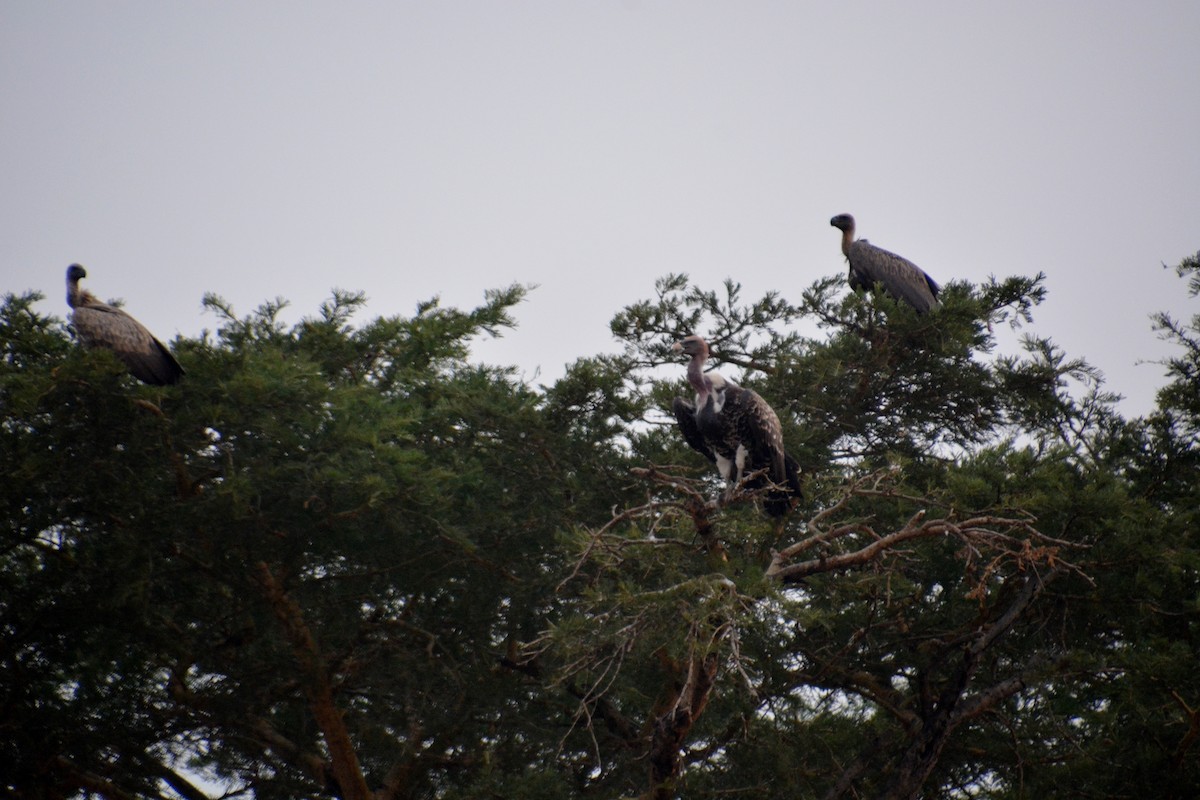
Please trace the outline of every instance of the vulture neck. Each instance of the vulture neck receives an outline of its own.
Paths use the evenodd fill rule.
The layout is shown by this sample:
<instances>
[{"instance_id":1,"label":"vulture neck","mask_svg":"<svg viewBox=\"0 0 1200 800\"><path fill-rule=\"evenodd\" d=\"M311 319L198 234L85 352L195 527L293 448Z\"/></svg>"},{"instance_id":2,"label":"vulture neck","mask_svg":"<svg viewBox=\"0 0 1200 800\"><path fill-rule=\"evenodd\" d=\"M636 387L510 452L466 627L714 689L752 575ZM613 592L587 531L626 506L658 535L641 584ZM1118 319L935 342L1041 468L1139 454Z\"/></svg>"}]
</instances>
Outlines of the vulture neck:
<instances>
[{"instance_id":1,"label":"vulture neck","mask_svg":"<svg viewBox=\"0 0 1200 800\"><path fill-rule=\"evenodd\" d=\"M84 303L83 293L80 288L77 280L69 280L67 284L67 302L69 307L76 308Z\"/></svg>"},{"instance_id":2,"label":"vulture neck","mask_svg":"<svg viewBox=\"0 0 1200 800\"><path fill-rule=\"evenodd\" d=\"M75 308L99 305L99 301L94 295L87 291L80 288L77 281L68 284L67 302L70 308Z\"/></svg>"},{"instance_id":3,"label":"vulture neck","mask_svg":"<svg viewBox=\"0 0 1200 800\"><path fill-rule=\"evenodd\" d=\"M703 372L703 367L708 355L706 350L694 354L689 364L687 371L687 379L697 393L697 411L704 406L713 387L712 380Z\"/></svg>"},{"instance_id":4,"label":"vulture neck","mask_svg":"<svg viewBox=\"0 0 1200 800\"><path fill-rule=\"evenodd\" d=\"M852 226L843 230L842 233L841 248L844 255L849 258L850 248L854 240L854 234L855 230Z\"/></svg>"}]
</instances>

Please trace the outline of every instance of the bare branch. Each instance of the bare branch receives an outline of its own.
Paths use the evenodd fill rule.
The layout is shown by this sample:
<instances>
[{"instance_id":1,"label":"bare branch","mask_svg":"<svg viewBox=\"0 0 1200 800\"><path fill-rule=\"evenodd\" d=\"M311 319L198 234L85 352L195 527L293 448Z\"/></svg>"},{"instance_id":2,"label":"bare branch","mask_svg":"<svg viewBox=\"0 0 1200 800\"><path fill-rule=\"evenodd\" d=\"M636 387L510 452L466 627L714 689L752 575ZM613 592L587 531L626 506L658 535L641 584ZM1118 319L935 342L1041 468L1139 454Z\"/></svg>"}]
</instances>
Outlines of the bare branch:
<instances>
[{"instance_id":1,"label":"bare branch","mask_svg":"<svg viewBox=\"0 0 1200 800\"><path fill-rule=\"evenodd\" d=\"M173 790L186 800L211 800L208 796L192 783L175 771L170 769L164 765L160 765L160 776Z\"/></svg>"},{"instance_id":2,"label":"bare branch","mask_svg":"<svg viewBox=\"0 0 1200 800\"><path fill-rule=\"evenodd\" d=\"M95 793L112 800L135 800L138 796L121 788L110 780L80 767L62 755L54 758L54 766L59 770L64 773L71 784L90 793Z\"/></svg>"},{"instance_id":3,"label":"bare branch","mask_svg":"<svg viewBox=\"0 0 1200 800\"><path fill-rule=\"evenodd\" d=\"M1024 567L1038 562L1075 568L1058 557L1058 547L1078 547L1078 545L1050 538L1036 530L1029 520L994 516L981 516L958 522L947 518L924 520L925 510L916 512L900 530L883 535L861 522L851 523L813 535L774 554L766 573L767 577L786 583L796 582L810 575L862 566L911 539L953 536L970 545L986 544L989 549L1000 553L996 558L1013 559ZM792 564L786 563L795 555L818 544L824 544L853 533L867 533L872 540L856 550L824 556ZM1041 543L1041 547L1032 547L1030 539Z\"/></svg>"}]
</instances>

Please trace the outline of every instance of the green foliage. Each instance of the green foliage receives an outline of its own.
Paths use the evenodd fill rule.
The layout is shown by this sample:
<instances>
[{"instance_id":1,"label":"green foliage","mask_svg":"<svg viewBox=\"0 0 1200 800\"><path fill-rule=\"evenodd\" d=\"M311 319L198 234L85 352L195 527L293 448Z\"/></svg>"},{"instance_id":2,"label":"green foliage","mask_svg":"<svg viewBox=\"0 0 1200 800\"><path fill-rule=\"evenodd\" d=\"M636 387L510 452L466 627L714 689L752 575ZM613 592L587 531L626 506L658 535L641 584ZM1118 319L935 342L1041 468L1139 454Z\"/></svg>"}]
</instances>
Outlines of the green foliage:
<instances>
[{"instance_id":1,"label":"green foliage","mask_svg":"<svg viewBox=\"0 0 1200 800\"><path fill-rule=\"evenodd\" d=\"M288 329L278 321L279 301L240 319L217 297L206 300L221 320L216 335L178 343L189 377L181 386L157 391L133 383L109 353L72 348L59 321L34 316L31 298L9 299L4 311L3 455L5 475L3 652L5 727L30 731L0 767L12 792L50 784L87 786L88 775L149 796L177 757L261 797L320 793L332 781L311 699L321 673L333 683L367 781L412 793L443 793L481 768L484 750L509 748L537 760L517 730L496 732L521 683L496 667L512 641L535 636L551 609L545 590L561 557L553 549L556 530L612 507L621 488L587 479L584 459L593 455L535 393L501 370L467 363L469 338L511 324L507 311L523 294L518 288L488 294L486 305L466 313L425 303L414 317L378 319L357 330L350 324L362 296L336 294L318 316ZM305 662L263 580L280 586L318 649L317 666Z\"/></svg>"},{"instance_id":2,"label":"green foliage","mask_svg":"<svg viewBox=\"0 0 1200 800\"><path fill-rule=\"evenodd\" d=\"M840 280L818 280L795 308L774 295L744 306L733 283L720 295L689 287L683 275L659 281L656 298L627 307L613 322L629 369L638 373L659 409L681 390L681 369L662 380L672 339L697 331L713 342L714 360L772 401L784 422L786 443L807 471L806 500L785 524L774 527L747 506L713 502L714 482L687 478L683 465L698 463L668 425L643 432L634 449L663 468L645 472L649 499L583 536L575 578L585 589L577 623L555 628L564 678L583 682L578 714L598 741L597 766L619 762L630 729L654 731L646 747L653 762L655 735L666 729L690 742L650 797L769 793L775 796L1059 796L1079 790L1103 797L1151 786L1172 797L1197 776L1189 761L1196 692L1189 671L1196 658L1195 553L1196 441L1185 439L1178 412L1129 424L1118 417L1096 371L1043 337L1025 336L1023 355L995 355L994 325L1028 324L1043 293L1040 277L947 287L940 310L923 317L884 296L835 296ZM699 720L680 720L690 678L713 652L722 663ZM1146 483L1166 476L1193 501L1167 510L1145 495ZM1137 762L1115 751L1132 743L1118 728L1131 719L1132 703L1141 722ZM1158 607L1173 629L1154 633L1137 622ZM734 600L714 611L712 589L725 581ZM790 323L815 320L819 336L802 336ZM670 605L648 615L643 598L670 598ZM634 791L614 778L600 791ZM1173 362L1175 375L1192 376L1189 364Z\"/></svg>"},{"instance_id":3,"label":"green foliage","mask_svg":"<svg viewBox=\"0 0 1200 800\"><path fill-rule=\"evenodd\" d=\"M471 311L425 302L411 315L358 321L365 298L339 291L300 324L284 325L278 299L243 317L217 296L205 298L217 329L173 345L188 374L177 387L138 385L110 353L75 347L62 320L37 313L38 295L5 296L0 313L0 712L0 784L8 797L205 797L219 792L246 797L887 797L1190 796L1199 782L1200 678L1200 315L1186 324L1159 314L1153 325L1178 347L1154 414L1125 421L1094 368L1031 331L1018 354L997 352L996 325L1031 326L1044 276L947 285L940 308L924 317L887 297L846 292L843 276L814 281L793 304L775 291L749 302L732 281L713 292L672 274L612 320L621 352L580 358L554 385L531 388L510 369L471 362L471 340L509 327L522 286L491 292ZM709 464L685 446L666 410L687 385L671 343L691 331L707 337L720 370L760 392L779 411L788 448L803 464L805 497L787 519L769 520L746 493L725 494ZM1200 253L1176 268L1200 295Z\"/></svg>"}]
</instances>

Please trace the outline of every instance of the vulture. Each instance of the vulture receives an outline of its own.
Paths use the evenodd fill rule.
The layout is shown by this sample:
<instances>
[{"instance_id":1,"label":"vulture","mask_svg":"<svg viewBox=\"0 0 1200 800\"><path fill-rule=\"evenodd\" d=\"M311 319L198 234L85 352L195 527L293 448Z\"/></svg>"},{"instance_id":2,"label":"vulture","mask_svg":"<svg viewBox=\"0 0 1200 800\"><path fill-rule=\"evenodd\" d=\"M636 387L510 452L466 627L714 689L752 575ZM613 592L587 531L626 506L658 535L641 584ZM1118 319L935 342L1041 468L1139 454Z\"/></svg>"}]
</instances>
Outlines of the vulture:
<instances>
[{"instance_id":1,"label":"vulture","mask_svg":"<svg viewBox=\"0 0 1200 800\"><path fill-rule=\"evenodd\" d=\"M685 441L717 466L730 491L748 475L761 473L745 483L746 489L763 491L763 507L768 516L781 517L791 509L793 499L800 496L799 465L784 449L781 425L776 413L760 395L725 379L717 372L704 372L703 367L709 355L707 343L699 335L689 335L674 345L673 350L691 356L687 371L688 381L696 392L694 402L678 396L673 400L672 410Z\"/></svg>"},{"instance_id":2,"label":"vulture","mask_svg":"<svg viewBox=\"0 0 1200 800\"><path fill-rule=\"evenodd\" d=\"M890 295L914 308L918 314L923 314L938 305L937 296L941 288L928 274L907 259L871 244L865 239L854 240L855 220L851 214L839 214L831 219L830 224L843 232L841 248L849 263L849 284L853 290L874 290L876 283L881 284Z\"/></svg>"},{"instance_id":3,"label":"vulture","mask_svg":"<svg viewBox=\"0 0 1200 800\"><path fill-rule=\"evenodd\" d=\"M73 263L67 270L67 303L72 308L71 321L80 341L90 347L100 347L112 350L138 380L151 385L165 385L177 383L185 372L171 352L138 321L121 309L101 302L89 292L80 288L79 281L88 275L82 266Z\"/></svg>"}]
</instances>

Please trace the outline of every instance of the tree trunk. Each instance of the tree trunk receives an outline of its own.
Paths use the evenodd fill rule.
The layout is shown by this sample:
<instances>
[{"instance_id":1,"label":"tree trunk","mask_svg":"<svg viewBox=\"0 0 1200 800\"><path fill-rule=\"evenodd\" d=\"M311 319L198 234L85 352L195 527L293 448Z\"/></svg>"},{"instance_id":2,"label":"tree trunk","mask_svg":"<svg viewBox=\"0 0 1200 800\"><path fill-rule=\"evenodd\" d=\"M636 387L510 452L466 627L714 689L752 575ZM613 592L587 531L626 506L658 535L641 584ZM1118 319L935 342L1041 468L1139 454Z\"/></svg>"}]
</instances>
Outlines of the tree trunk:
<instances>
[{"instance_id":1,"label":"tree trunk","mask_svg":"<svg viewBox=\"0 0 1200 800\"><path fill-rule=\"evenodd\" d=\"M340 711L335 704L332 684L314 638L305 623L299 605L288 596L275 579L266 563L258 563L258 579L277 617L283 626L306 678L304 689L312 712L329 750L333 776L340 789L342 800L371 800L372 796L363 774L352 742Z\"/></svg>"},{"instance_id":2,"label":"tree trunk","mask_svg":"<svg viewBox=\"0 0 1200 800\"><path fill-rule=\"evenodd\" d=\"M718 653L711 652L702 656L694 655L690 658L687 679L670 708L653 721L649 753L650 771L650 790L649 797L653 800L670 800L674 793L675 783L682 766L681 751L684 740L706 705L715 682L719 664Z\"/></svg>"},{"instance_id":3,"label":"tree trunk","mask_svg":"<svg viewBox=\"0 0 1200 800\"><path fill-rule=\"evenodd\" d=\"M888 784L879 795L879 800L914 800L921 796L924 784L936 766L950 736L962 721L980 712L985 701L989 707L1024 685L1019 678L999 683L1008 693L992 690L980 694L978 702L963 703L964 696L977 670L983 655L1001 636L1005 634L1039 594L1046 584L1060 573L1055 569L1044 580L1032 570L1024 574L1022 584L1006 610L989 626L981 631L964 650L961 662L947 683L930 712L924 716L923 723L901 758Z\"/></svg>"}]
</instances>

